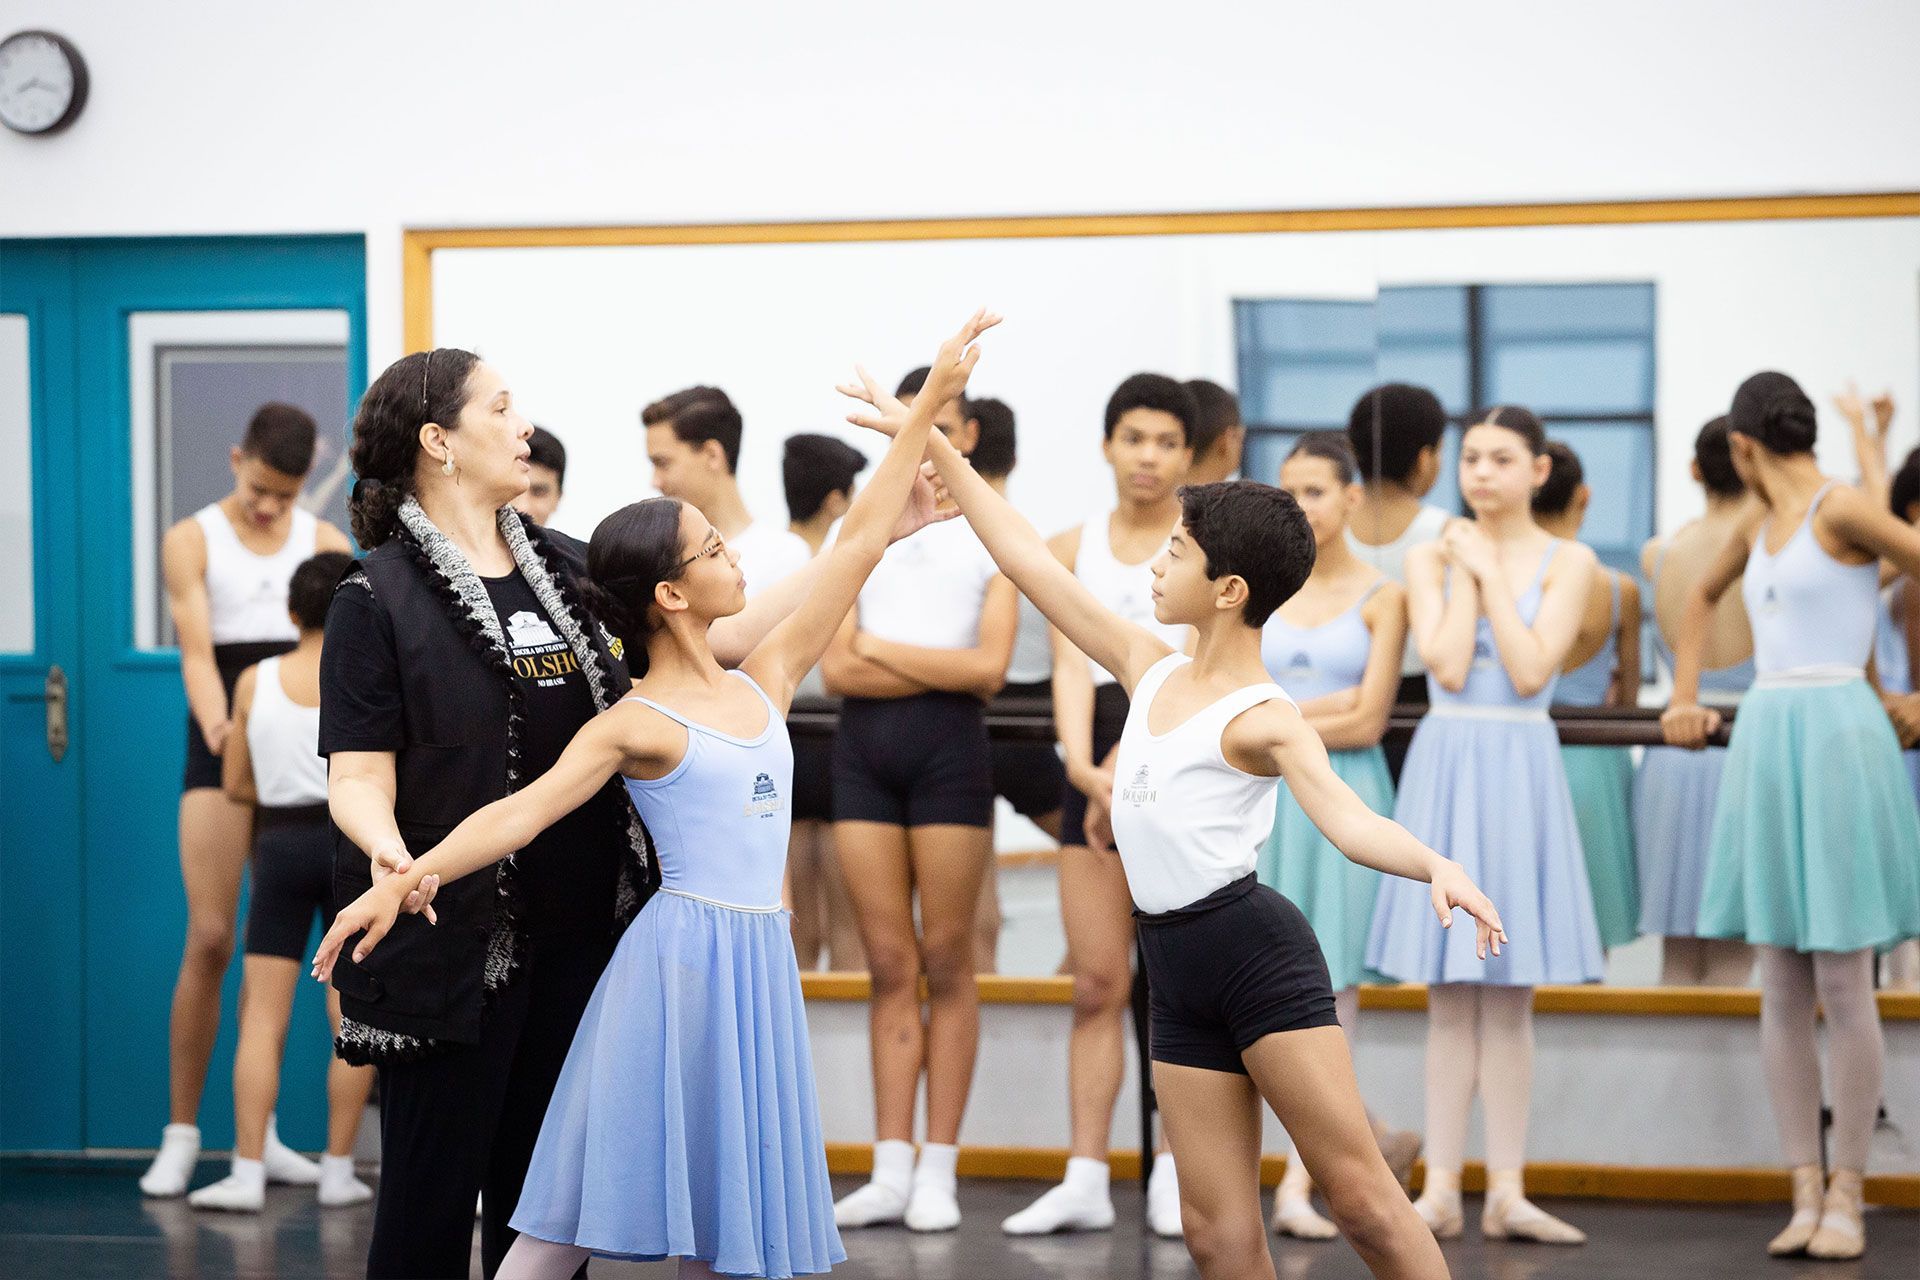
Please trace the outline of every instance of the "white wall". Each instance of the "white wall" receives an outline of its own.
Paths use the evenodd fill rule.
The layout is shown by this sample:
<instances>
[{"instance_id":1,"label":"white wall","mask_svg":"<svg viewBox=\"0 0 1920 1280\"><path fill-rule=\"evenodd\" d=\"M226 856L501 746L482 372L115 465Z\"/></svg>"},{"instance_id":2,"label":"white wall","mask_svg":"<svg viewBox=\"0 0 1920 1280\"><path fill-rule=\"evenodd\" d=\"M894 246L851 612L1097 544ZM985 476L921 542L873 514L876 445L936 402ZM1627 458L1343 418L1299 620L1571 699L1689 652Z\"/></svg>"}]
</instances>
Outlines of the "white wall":
<instances>
[{"instance_id":1,"label":"white wall","mask_svg":"<svg viewBox=\"0 0 1920 1280\"><path fill-rule=\"evenodd\" d=\"M1384 205L1920 188L1920 84L1911 73L1920 12L1909 0L1713 0L1685 5L1629 0L1605 8L1487 0L1440 6L1406 0L1352 7L1288 0L1087 6L991 0L956 9L883 3L675 5L639 0L561 0L537 7L497 0L298 0L294 3L0 0L0 30L49 25L78 42L93 72L93 100L73 130L48 140L0 134L0 236L349 230L369 234L374 363L399 355L398 234L402 226L638 222Z\"/></svg>"},{"instance_id":2,"label":"white wall","mask_svg":"<svg viewBox=\"0 0 1920 1280\"><path fill-rule=\"evenodd\" d=\"M606 512L647 493L648 473L636 412L648 400L695 381L727 387L748 422L740 475L751 510L780 518L779 440L798 430L834 429L849 406L831 388L860 359L885 383L929 357L937 340L980 303L1005 311L1010 322L989 336L973 390L1008 400L1020 418L1020 458L1012 497L1046 531L1066 526L1111 502L1111 480L1097 453L1103 402L1119 379L1139 369L1236 381L1231 304L1235 297L1369 297L1379 285L1453 282L1653 281L1658 299L1658 526L1668 530L1702 505L1686 469L1697 427L1725 409L1739 380L1762 366L1793 372L1821 403L1856 376L1866 389L1892 388L1900 409L1893 443L1900 452L1920 437L1920 219L1423 231L856 244L459 250L436 253L436 340L478 349L506 373L525 411L567 441L572 475L559 525L584 536ZM1826 411L1821 461L1838 475L1854 474L1849 437L1835 415Z\"/></svg>"}]
</instances>

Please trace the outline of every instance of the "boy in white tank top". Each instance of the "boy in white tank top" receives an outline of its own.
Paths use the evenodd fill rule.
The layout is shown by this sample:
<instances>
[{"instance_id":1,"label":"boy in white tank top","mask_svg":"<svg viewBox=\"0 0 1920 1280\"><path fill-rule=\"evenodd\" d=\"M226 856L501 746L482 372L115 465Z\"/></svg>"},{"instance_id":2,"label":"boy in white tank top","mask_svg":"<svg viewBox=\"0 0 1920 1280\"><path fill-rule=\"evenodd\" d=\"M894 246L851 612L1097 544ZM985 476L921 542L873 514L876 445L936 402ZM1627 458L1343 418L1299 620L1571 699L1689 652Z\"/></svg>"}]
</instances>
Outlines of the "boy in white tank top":
<instances>
[{"instance_id":1,"label":"boy in white tank top","mask_svg":"<svg viewBox=\"0 0 1920 1280\"><path fill-rule=\"evenodd\" d=\"M220 988L232 951L235 912L250 833L250 811L222 794L220 758L231 731L230 700L241 671L264 657L293 648L297 633L286 612L288 585L296 567L317 551L350 551L346 535L295 505L313 458L316 427L310 415L292 405L269 403L255 412L242 442L230 451L235 487L225 498L171 527L162 544L163 579L179 647L189 710L187 762L179 815L179 845L190 922L170 1017L170 1114L160 1151L140 1182L145 1195L164 1197L184 1195L199 1153L198 1109L220 1016ZM266 1170L273 1180L312 1183L318 1168L280 1145L269 1123Z\"/></svg>"},{"instance_id":2,"label":"boy in white tank top","mask_svg":"<svg viewBox=\"0 0 1920 1280\"><path fill-rule=\"evenodd\" d=\"M1272 1107L1328 1195L1332 1215L1377 1275L1440 1277L1448 1270L1432 1233L1414 1211L1373 1141L1317 944L1296 907L1251 881L1254 864L1281 777L1313 820L1348 857L1385 872L1431 883L1434 911L1450 926L1456 906L1475 917L1478 949L1496 951L1505 940L1496 911L1460 868L1369 809L1334 774L1316 734L1269 679L1260 658L1260 626L1311 570L1314 538L1296 502L1279 490L1241 480L1182 491L1182 521L1154 565L1155 618L1197 628L1192 659L1106 608L1053 557L1028 523L936 437L930 450L939 474L999 565L1069 639L1141 696L1128 715L1114 825L1133 897L1142 910L1142 941L1152 993L1154 1078L1171 1143L1186 1171L1181 1191L1189 1250L1220 1274L1256 1273L1268 1264L1259 1191L1260 1102ZM876 405L887 400L869 383Z\"/></svg>"},{"instance_id":3,"label":"boy in white tank top","mask_svg":"<svg viewBox=\"0 0 1920 1280\"><path fill-rule=\"evenodd\" d=\"M294 992L316 915L323 928L331 923L333 839L325 808L328 790L327 764L318 754L320 661L324 622L335 588L354 560L344 552L324 552L305 561L293 572L286 606L300 637L295 648L245 671L233 697L233 731L223 758L223 787L233 802L252 807L258 815L245 946L243 990L233 1076L235 1131L232 1170L227 1177L191 1193L194 1208L256 1213L264 1209L266 1132L278 1089ZM328 1078L329 1117L327 1150L320 1163L318 1201L329 1208L370 1201L373 1192L356 1178L351 1154L373 1081L372 1067L354 1067L330 1055ZM328 991L328 1014L337 1032L340 1014L338 994Z\"/></svg>"}]
</instances>

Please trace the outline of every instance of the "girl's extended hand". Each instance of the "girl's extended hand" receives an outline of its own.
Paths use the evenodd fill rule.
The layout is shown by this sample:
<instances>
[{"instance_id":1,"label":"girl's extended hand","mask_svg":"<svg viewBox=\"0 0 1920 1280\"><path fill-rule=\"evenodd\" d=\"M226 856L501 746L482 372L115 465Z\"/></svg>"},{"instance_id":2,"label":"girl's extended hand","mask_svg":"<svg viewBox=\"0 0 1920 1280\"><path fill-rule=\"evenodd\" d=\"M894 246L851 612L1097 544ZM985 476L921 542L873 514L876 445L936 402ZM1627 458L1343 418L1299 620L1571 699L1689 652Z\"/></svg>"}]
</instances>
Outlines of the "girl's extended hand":
<instances>
[{"instance_id":1,"label":"girl's extended hand","mask_svg":"<svg viewBox=\"0 0 1920 1280\"><path fill-rule=\"evenodd\" d=\"M1483 961L1490 954L1497 957L1508 938L1495 907L1456 861L1444 860L1432 876L1431 887L1432 904L1444 928L1451 928L1453 909L1465 910L1476 922L1476 956Z\"/></svg>"}]
</instances>

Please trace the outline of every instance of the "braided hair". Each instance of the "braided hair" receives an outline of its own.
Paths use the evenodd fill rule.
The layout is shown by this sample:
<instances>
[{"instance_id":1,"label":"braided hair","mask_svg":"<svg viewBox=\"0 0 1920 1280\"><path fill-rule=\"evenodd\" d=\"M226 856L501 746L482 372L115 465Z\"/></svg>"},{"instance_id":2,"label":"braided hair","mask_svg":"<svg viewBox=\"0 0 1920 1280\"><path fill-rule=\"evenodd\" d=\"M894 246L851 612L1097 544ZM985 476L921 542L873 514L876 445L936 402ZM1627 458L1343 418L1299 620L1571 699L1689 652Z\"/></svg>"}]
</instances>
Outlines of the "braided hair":
<instances>
[{"instance_id":1,"label":"braided hair","mask_svg":"<svg viewBox=\"0 0 1920 1280\"><path fill-rule=\"evenodd\" d=\"M364 548L376 548L394 534L400 507L414 492L420 428L430 422L455 425L466 402L468 379L481 360L473 352L455 348L441 348L405 356L388 367L364 393L354 420L351 462L357 478L349 505L353 535Z\"/></svg>"}]
</instances>

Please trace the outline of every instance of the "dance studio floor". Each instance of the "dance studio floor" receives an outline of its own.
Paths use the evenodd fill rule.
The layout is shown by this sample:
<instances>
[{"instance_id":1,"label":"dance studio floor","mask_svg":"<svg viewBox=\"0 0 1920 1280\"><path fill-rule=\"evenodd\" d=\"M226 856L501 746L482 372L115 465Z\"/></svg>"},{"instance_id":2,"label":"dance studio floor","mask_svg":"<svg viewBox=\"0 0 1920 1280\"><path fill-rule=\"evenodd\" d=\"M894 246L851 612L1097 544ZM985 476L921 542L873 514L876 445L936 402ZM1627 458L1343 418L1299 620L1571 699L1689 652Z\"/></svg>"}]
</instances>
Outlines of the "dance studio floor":
<instances>
[{"instance_id":1,"label":"dance studio floor","mask_svg":"<svg viewBox=\"0 0 1920 1280\"><path fill-rule=\"evenodd\" d=\"M368 1209L318 1211L309 1193L276 1187L262 1216L240 1217L195 1213L183 1201L143 1202L133 1184L141 1165L126 1160L0 1159L0 1276L8 1280L253 1280L359 1276L372 1217ZM1656 1207L1625 1202L1555 1202L1552 1206L1589 1231L1593 1241L1579 1250L1483 1245L1472 1238L1447 1247L1454 1276L1509 1280L1579 1277L1597 1280L1682 1280L1913 1277L1920 1262L1920 1213L1881 1211L1869 1219L1873 1250L1862 1263L1772 1262L1762 1246L1783 1219L1780 1207ZM1001 1235L997 1222L1039 1192L1036 1184L972 1181L962 1186L966 1225L952 1236L918 1236L895 1228L848 1235L849 1263L833 1273L848 1280L991 1280L1038 1276L1094 1280L1195 1275L1179 1243L1143 1238L1138 1191L1131 1185L1117 1192L1120 1225L1110 1234L1017 1241ZM1367 1273L1345 1246L1274 1242L1280 1280L1341 1280ZM652 1280L673 1275L671 1266L595 1263L590 1272L603 1280ZM200 1181L217 1173L210 1161Z\"/></svg>"}]
</instances>

